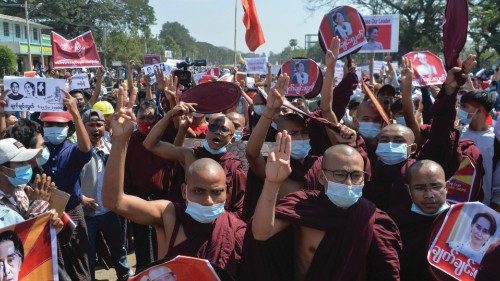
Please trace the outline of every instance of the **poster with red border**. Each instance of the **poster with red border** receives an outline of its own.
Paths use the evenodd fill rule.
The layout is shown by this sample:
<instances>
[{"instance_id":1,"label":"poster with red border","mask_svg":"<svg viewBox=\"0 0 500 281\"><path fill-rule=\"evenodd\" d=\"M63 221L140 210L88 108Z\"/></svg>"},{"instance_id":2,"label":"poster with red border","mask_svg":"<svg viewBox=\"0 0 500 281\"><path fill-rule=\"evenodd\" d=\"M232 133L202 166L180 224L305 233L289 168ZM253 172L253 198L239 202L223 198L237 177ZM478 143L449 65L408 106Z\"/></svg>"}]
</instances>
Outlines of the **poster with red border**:
<instances>
[{"instance_id":1,"label":"poster with red border","mask_svg":"<svg viewBox=\"0 0 500 281\"><path fill-rule=\"evenodd\" d=\"M55 32L51 32L52 50L52 61L54 69L67 68L98 68L102 66L100 60L96 45L91 31L88 31L72 39L68 40Z\"/></svg>"},{"instance_id":2,"label":"poster with red border","mask_svg":"<svg viewBox=\"0 0 500 281\"><path fill-rule=\"evenodd\" d=\"M50 225L50 213L23 222L0 229L0 258L12 257L12 264L8 273L9 280L37 281L42 280L58 280L57 245L57 239L56 232ZM21 255L25 256L22 259Z\"/></svg>"},{"instance_id":3,"label":"poster with red border","mask_svg":"<svg viewBox=\"0 0 500 281\"><path fill-rule=\"evenodd\" d=\"M161 63L161 58L159 54L145 54L143 58L145 67L146 66L149 65L153 65Z\"/></svg>"},{"instance_id":4,"label":"poster with red border","mask_svg":"<svg viewBox=\"0 0 500 281\"><path fill-rule=\"evenodd\" d=\"M446 79L447 74L444 67L442 60L438 56L434 54L429 51L414 51L408 53L404 55L404 57L410 59L412 62L414 73L412 85L418 87L423 87L431 85L439 85L443 84Z\"/></svg>"},{"instance_id":5,"label":"poster with red border","mask_svg":"<svg viewBox=\"0 0 500 281\"><path fill-rule=\"evenodd\" d=\"M379 15L363 16L366 27L366 37L367 43L363 45L359 53L378 53L397 52L399 43L399 14L394 14L392 15Z\"/></svg>"},{"instance_id":6,"label":"poster with red border","mask_svg":"<svg viewBox=\"0 0 500 281\"><path fill-rule=\"evenodd\" d=\"M281 73L286 73L290 78L290 82L287 91L286 96L304 96L313 91L318 80L318 76L320 75L320 71L317 64L314 60L310 59L291 59L284 63L281 68Z\"/></svg>"},{"instance_id":7,"label":"poster with red border","mask_svg":"<svg viewBox=\"0 0 500 281\"><path fill-rule=\"evenodd\" d=\"M178 256L171 260L160 264L154 265L139 273L129 278L128 281L197 281L201 280L206 281L220 281L220 280L212 266L207 260L184 256Z\"/></svg>"},{"instance_id":8,"label":"poster with red border","mask_svg":"<svg viewBox=\"0 0 500 281\"><path fill-rule=\"evenodd\" d=\"M349 54L354 53L360 49L363 45L367 43L365 36L366 31L364 22L362 17L356 9L350 6L340 6L334 8L324 16L321 22L319 30L319 36L320 44L325 52L330 45L333 37L337 36L340 38L339 59Z\"/></svg>"},{"instance_id":9,"label":"poster with red border","mask_svg":"<svg viewBox=\"0 0 500 281\"><path fill-rule=\"evenodd\" d=\"M447 212L443 222L440 226L436 224L436 227L440 227L435 237L431 237L432 241L427 256L428 261L432 268L433 273L446 275L460 281L473 281L479 268L484 255L488 249L490 245L500 240L500 231L498 228L500 225L500 214L480 202L469 202L452 205Z\"/></svg>"}]
</instances>

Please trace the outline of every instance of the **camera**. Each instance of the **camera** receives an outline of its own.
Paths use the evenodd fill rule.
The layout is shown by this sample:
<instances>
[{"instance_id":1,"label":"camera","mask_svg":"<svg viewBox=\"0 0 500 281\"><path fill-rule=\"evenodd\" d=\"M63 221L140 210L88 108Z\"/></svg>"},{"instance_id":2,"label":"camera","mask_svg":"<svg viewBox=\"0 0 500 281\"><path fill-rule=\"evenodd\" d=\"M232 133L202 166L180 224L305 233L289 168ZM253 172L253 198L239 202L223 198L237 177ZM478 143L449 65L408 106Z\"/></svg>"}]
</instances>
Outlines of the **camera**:
<instances>
[{"instance_id":1,"label":"camera","mask_svg":"<svg viewBox=\"0 0 500 281\"><path fill-rule=\"evenodd\" d=\"M193 65L193 63L191 62L189 57L186 57L185 61L180 62L176 64L176 67L181 70L187 71L188 67Z\"/></svg>"}]
</instances>

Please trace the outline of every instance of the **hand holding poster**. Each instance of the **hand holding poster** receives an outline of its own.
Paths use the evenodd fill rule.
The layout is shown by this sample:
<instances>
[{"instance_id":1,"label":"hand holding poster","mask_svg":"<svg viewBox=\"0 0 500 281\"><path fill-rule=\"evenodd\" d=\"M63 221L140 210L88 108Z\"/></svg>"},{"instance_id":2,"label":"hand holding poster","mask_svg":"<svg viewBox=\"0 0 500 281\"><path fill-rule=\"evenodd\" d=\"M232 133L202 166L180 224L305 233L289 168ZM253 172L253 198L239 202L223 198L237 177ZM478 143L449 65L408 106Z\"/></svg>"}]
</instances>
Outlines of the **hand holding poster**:
<instances>
[{"instance_id":1,"label":"hand holding poster","mask_svg":"<svg viewBox=\"0 0 500 281\"><path fill-rule=\"evenodd\" d=\"M68 40L54 32L51 33L52 49L53 55L52 53L53 69L64 68L75 68L92 67L97 68L101 66L99 55L91 31L89 31L75 38Z\"/></svg>"},{"instance_id":2,"label":"hand holding poster","mask_svg":"<svg viewBox=\"0 0 500 281\"><path fill-rule=\"evenodd\" d=\"M245 59L246 72L249 74L258 74L263 75L267 74L267 64L268 60L267 57L259 57L255 58L245 58L244 61Z\"/></svg>"},{"instance_id":3,"label":"hand holding poster","mask_svg":"<svg viewBox=\"0 0 500 281\"><path fill-rule=\"evenodd\" d=\"M490 246L500 240L500 232L497 228L500 224L500 214L479 202L470 202L452 205L446 214L442 224L436 224L431 239L433 239L428 252L427 257L436 280L445 280L439 276L451 277L457 280L468 281L474 280L484 255Z\"/></svg>"},{"instance_id":4,"label":"hand holding poster","mask_svg":"<svg viewBox=\"0 0 500 281\"><path fill-rule=\"evenodd\" d=\"M0 229L0 265L11 264L10 268L3 268L2 271L6 270L9 278L14 281L21 280L25 281L52 280L58 280L57 245L57 240L56 231L50 227L50 214L47 213L43 215L15 225Z\"/></svg>"},{"instance_id":5,"label":"hand holding poster","mask_svg":"<svg viewBox=\"0 0 500 281\"><path fill-rule=\"evenodd\" d=\"M61 89L64 89L66 81L63 79L41 78L28 78L22 77L6 76L4 79L4 86L6 90L11 90L7 96L7 105L5 108L6 111L25 111L48 112L52 112L63 111L63 102L64 94Z\"/></svg>"},{"instance_id":6,"label":"hand holding poster","mask_svg":"<svg viewBox=\"0 0 500 281\"><path fill-rule=\"evenodd\" d=\"M164 75L170 75L173 70L171 66L166 63L159 63L152 65L148 65L142 68L142 72L149 77L149 78L150 85L154 85L156 82L155 70L156 72L160 69L162 70Z\"/></svg>"},{"instance_id":7,"label":"hand holding poster","mask_svg":"<svg viewBox=\"0 0 500 281\"><path fill-rule=\"evenodd\" d=\"M206 260L184 256L178 256L171 260L160 264L154 265L139 273L129 278L128 281L195 281L199 280L208 281L220 281L220 280L210 263Z\"/></svg>"},{"instance_id":8,"label":"hand holding poster","mask_svg":"<svg viewBox=\"0 0 500 281\"><path fill-rule=\"evenodd\" d=\"M71 92L73 90L84 89L88 89L90 88L90 84L88 76L86 73L80 73L72 76L70 79L71 82L69 86Z\"/></svg>"},{"instance_id":9,"label":"hand holding poster","mask_svg":"<svg viewBox=\"0 0 500 281\"><path fill-rule=\"evenodd\" d=\"M418 87L423 87L433 85L439 85L444 83L447 75L442 62L440 58L434 54L428 51L415 51L405 54L403 57L410 59L412 63L414 71L414 75L412 85Z\"/></svg>"},{"instance_id":10,"label":"hand holding poster","mask_svg":"<svg viewBox=\"0 0 500 281\"><path fill-rule=\"evenodd\" d=\"M365 38L365 24L361 16L355 8L348 6L341 6L333 9L325 15L320 25L319 34L319 42L324 52L326 52L327 47L330 46L333 37L338 36L340 40L339 59L349 54L357 52L367 42Z\"/></svg>"},{"instance_id":11,"label":"hand holding poster","mask_svg":"<svg viewBox=\"0 0 500 281\"><path fill-rule=\"evenodd\" d=\"M375 53L396 52L398 51L399 35L399 15L395 14L396 15L381 15L363 16L366 26L366 36L367 44L363 45L359 53Z\"/></svg>"}]
</instances>

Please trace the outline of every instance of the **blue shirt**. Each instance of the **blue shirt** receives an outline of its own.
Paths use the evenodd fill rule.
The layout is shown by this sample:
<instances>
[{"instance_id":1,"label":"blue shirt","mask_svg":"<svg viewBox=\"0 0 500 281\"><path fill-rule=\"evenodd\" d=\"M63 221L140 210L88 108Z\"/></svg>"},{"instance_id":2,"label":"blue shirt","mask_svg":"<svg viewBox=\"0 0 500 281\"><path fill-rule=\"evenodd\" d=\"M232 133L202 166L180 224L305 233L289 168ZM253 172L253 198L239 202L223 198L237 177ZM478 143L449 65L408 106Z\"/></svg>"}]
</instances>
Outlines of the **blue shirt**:
<instances>
[{"instance_id":1,"label":"blue shirt","mask_svg":"<svg viewBox=\"0 0 500 281\"><path fill-rule=\"evenodd\" d=\"M70 194L70 198L66 207L66 211L71 210L81 203L81 199L80 174L83 167L92 157L92 150L85 152L80 151L78 144L71 143L66 139L61 145L54 145L49 142L44 143L50 152L50 157L47 163L43 167L45 173L52 178L52 181L56 183L57 188Z\"/></svg>"}]
</instances>

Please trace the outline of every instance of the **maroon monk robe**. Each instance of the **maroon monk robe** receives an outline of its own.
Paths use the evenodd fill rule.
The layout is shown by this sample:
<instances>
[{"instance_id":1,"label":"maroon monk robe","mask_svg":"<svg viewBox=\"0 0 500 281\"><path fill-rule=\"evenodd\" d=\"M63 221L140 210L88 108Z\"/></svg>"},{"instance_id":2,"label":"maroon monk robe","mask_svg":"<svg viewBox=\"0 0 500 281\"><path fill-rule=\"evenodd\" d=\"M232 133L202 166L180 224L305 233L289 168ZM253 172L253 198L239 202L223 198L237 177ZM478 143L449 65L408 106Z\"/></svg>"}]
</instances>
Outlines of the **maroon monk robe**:
<instances>
[{"instance_id":1,"label":"maroon monk robe","mask_svg":"<svg viewBox=\"0 0 500 281\"><path fill-rule=\"evenodd\" d=\"M400 231L403 244L403 250L400 257L401 273L401 281L411 281L432 280L432 276L429 271L429 264L427 260L428 244L432 225L437 216L426 216L415 213L411 211L411 204L401 204L396 207L390 209L388 213L394 220Z\"/></svg>"},{"instance_id":2,"label":"maroon monk robe","mask_svg":"<svg viewBox=\"0 0 500 281\"><path fill-rule=\"evenodd\" d=\"M411 198L405 184L405 178L407 170L415 161L415 159L409 158L409 159L399 164L394 165L390 168L381 161L376 161L372 177L365 185L363 192L363 197L371 201L380 209L386 212L394 206L401 204L411 204Z\"/></svg>"},{"instance_id":3,"label":"maroon monk robe","mask_svg":"<svg viewBox=\"0 0 500 281\"><path fill-rule=\"evenodd\" d=\"M492 244L489 248L487 252L484 256L480 267L476 276L476 281L492 281L499 280L500 276L500 242Z\"/></svg>"},{"instance_id":4,"label":"maroon monk robe","mask_svg":"<svg viewBox=\"0 0 500 281\"><path fill-rule=\"evenodd\" d=\"M322 188L318 181L317 176L321 167L321 157L309 155L304 159L304 163L294 159L291 159L291 164L292 172L289 178L295 181L303 182L305 186L309 187L308 190L321 190ZM264 184L263 180L259 178L249 169L247 176L247 182L246 186L248 187L245 192L245 196L243 204L243 213L242 217L247 223L253 215Z\"/></svg>"},{"instance_id":5,"label":"maroon monk robe","mask_svg":"<svg viewBox=\"0 0 500 281\"><path fill-rule=\"evenodd\" d=\"M178 203L174 203L176 214L176 220L169 245L169 256L172 257L179 255L183 255L205 259L225 270L234 277L237 275L239 265L241 258L243 244L246 228L246 224L242 221L234 214L230 212L225 212L218 217L214 223L204 224L198 222L193 219L185 212L186 208L186 204ZM173 244L177 236L178 231L181 224L187 239L175 246Z\"/></svg>"},{"instance_id":6,"label":"maroon monk robe","mask_svg":"<svg viewBox=\"0 0 500 281\"><path fill-rule=\"evenodd\" d=\"M305 280L354 280L366 272L369 280L399 280L399 266L398 255L401 250L401 243L398 229L392 220L384 213L379 210L369 201L362 199L346 210L336 207L322 191L298 191L281 199L276 207L276 218L291 221L291 226L266 241L257 241L253 239L251 231L247 232L243 254L242 269L239 280L294 280L294 262L293 255L295 227L302 226L322 230L326 232L315 253Z\"/></svg>"},{"instance_id":7,"label":"maroon monk robe","mask_svg":"<svg viewBox=\"0 0 500 281\"><path fill-rule=\"evenodd\" d=\"M156 155L146 149L142 144L146 136L142 135L139 131L135 131L131 136L128 147L125 165L125 192L139 197L145 199L168 199L172 184L174 163ZM174 140L177 132L172 122L167 128L160 140L172 143Z\"/></svg>"}]
</instances>

